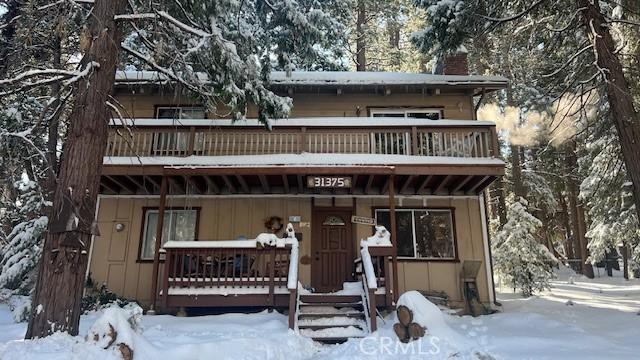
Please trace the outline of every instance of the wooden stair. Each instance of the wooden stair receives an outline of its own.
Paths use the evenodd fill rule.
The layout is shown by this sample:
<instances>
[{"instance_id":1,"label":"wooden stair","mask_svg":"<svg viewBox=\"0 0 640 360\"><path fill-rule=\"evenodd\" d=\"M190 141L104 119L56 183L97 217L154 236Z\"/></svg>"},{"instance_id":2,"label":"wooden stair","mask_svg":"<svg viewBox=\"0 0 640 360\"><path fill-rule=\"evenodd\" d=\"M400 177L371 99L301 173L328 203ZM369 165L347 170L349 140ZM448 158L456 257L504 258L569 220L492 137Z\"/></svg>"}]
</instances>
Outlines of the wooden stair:
<instances>
[{"instance_id":1,"label":"wooden stair","mask_svg":"<svg viewBox=\"0 0 640 360\"><path fill-rule=\"evenodd\" d=\"M365 312L362 295L341 295L316 293L299 295L296 326L300 334L322 343L332 344L345 342L350 338L366 337L370 332Z\"/></svg>"}]
</instances>

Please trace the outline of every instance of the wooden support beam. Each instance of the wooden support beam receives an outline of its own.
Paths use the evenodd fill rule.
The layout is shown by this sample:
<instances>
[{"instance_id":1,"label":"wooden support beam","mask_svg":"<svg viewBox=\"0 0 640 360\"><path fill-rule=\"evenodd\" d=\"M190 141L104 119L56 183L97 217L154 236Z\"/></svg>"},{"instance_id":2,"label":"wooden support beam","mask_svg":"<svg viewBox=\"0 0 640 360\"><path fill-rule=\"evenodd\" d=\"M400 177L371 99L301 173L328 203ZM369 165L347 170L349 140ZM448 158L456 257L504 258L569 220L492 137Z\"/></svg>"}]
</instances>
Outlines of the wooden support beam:
<instances>
[{"instance_id":1,"label":"wooden support beam","mask_svg":"<svg viewBox=\"0 0 640 360\"><path fill-rule=\"evenodd\" d=\"M453 175L447 175L440 183L434 191L436 194L440 193L445 186L447 185L450 180L452 176Z\"/></svg>"},{"instance_id":2,"label":"wooden support beam","mask_svg":"<svg viewBox=\"0 0 640 360\"><path fill-rule=\"evenodd\" d=\"M399 193L401 194L406 192L407 189L413 180L416 176L415 175L412 175L408 176L401 188Z\"/></svg>"},{"instance_id":3,"label":"wooden support beam","mask_svg":"<svg viewBox=\"0 0 640 360\"><path fill-rule=\"evenodd\" d=\"M205 175L204 178L207 184L207 193L211 193L212 192L216 194L219 194L220 192L220 188L210 176Z\"/></svg>"},{"instance_id":4,"label":"wooden support beam","mask_svg":"<svg viewBox=\"0 0 640 360\"><path fill-rule=\"evenodd\" d=\"M158 216L156 228L156 238L154 250L154 257L152 273L151 294L151 301L150 310L155 311L158 294L157 288L158 286L158 279L160 255L160 249L162 242L163 229L167 190L167 178L163 176L160 191L160 202L158 212ZM166 298L169 294L163 294Z\"/></svg>"},{"instance_id":5,"label":"wooden support beam","mask_svg":"<svg viewBox=\"0 0 640 360\"><path fill-rule=\"evenodd\" d=\"M167 177L167 179L170 185L169 188L171 189L172 187L176 189L177 189L178 193L183 194L181 193L186 193L186 191L185 187L181 184L173 177Z\"/></svg>"},{"instance_id":6,"label":"wooden support beam","mask_svg":"<svg viewBox=\"0 0 640 360\"><path fill-rule=\"evenodd\" d=\"M490 176L484 176L481 180L475 183L466 193L469 194L473 194L478 187L486 181L492 177Z\"/></svg>"},{"instance_id":7,"label":"wooden support beam","mask_svg":"<svg viewBox=\"0 0 640 360\"><path fill-rule=\"evenodd\" d=\"M205 194L207 191L206 187L199 183L197 181L194 177L190 176L186 176L185 179L186 180L186 184L190 185L200 194Z\"/></svg>"},{"instance_id":8,"label":"wooden support beam","mask_svg":"<svg viewBox=\"0 0 640 360\"><path fill-rule=\"evenodd\" d=\"M116 194L118 194L120 189L116 189L116 186L112 186L114 185L113 183L109 184L109 182L112 182L106 176L102 176L101 183L102 186L107 189Z\"/></svg>"},{"instance_id":9,"label":"wooden support beam","mask_svg":"<svg viewBox=\"0 0 640 360\"><path fill-rule=\"evenodd\" d=\"M135 188L137 187L130 185L132 184L125 184L125 182L112 176L106 176L106 178L110 180L110 181L118 186L122 189L135 194L137 189Z\"/></svg>"},{"instance_id":10,"label":"wooden support beam","mask_svg":"<svg viewBox=\"0 0 640 360\"><path fill-rule=\"evenodd\" d=\"M496 178L492 176L489 176L485 178L476 185L473 190L473 194L477 194L491 184Z\"/></svg>"},{"instance_id":11,"label":"wooden support beam","mask_svg":"<svg viewBox=\"0 0 640 360\"><path fill-rule=\"evenodd\" d=\"M468 176L467 176L461 179L450 192L452 194L458 191L470 181L474 176L470 176L472 175Z\"/></svg>"},{"instance_id":12,"label":"wooden support beam","mask_svg":"<svg viewBox=\"0 0 640 360\"><path fill-rule=\"evenodd\" d=\"M227 175L221 175L222 178L228 189L230 193L237 193L235 185L232 183Z\"/></svg>"},{"instance_id":13,"label":"wooden support beam","mask_svg":"<svg viewBox=\"0 0 640 360\"><path fill-rule=\"evenodd\" d=\"M262 187L264 193L270 193L270 187L267 179L265 175L258 175L258 177Z\"/></svg>"},{"instance_id":14,"label":"wooden support beam","mask_svg":"<svg viewBox=\"0 0 640 360\"><path fill-rule=\"evenodd\" d=\"M143 174L143 181L151 183L155 190L156 189L160 189L161 185L150 176L144 176Z\"/></svg>"},{"instance_id":15,"label":"wooden support beam","mask_svg":"<svg viewBox=\"0 0 640 360\"><path fill-rule=\"evenodd\" d=\"M139 189L144 191L145 193L149 193L148 192L147 188L143 182L141 182L130 176L125 176L126 179L131 183L135 184Z\"/></svg>"},{"instance_id":16,"label":"wooden support beam","mask_svg":"<svg viewBox=\"0 0 640 360\"><path fill-rule=\"evenodd\" d=\"M427 175L426 177L416 191L416 193L422 193L430 181L433 177L433 175Z\"/></svg>"},{"instance_id":17,"label":"wooden support beam","mask_svg":"<svg viewBox=\"0 0 640 360\"><path fill-rule=\"evenodd\" d=\"M356 189L357 179L358 181L358 176L359 175L355 174L352 179L351 189L350 187L349 192L350 194L354 194L354 190Z\"/></svg>"},{"instance_id":18,"label":"wooden support beam","mask_svg":"<svg viewBox=\"0 0 640 360\"><path fill-rule=\"evenodd\" d=\"M298 189L298 193L300 194L304 193L305 184L304 183L304 179L302 175L297 175L297 179L298 185L297 183Z\"/></svg>"},{"instance_id":19,"label":"wooden support beam","mask_svg":"<svg viewBox=\"0 0 640 360\"><path fill-rule=\"evenodd\" d=\"M247 183L242 175L237 175L235 176L239 183L243 191L243 192L247 193L247 194L251 192L249 187Z\"/></svg>"},{"instance_id":20,"label":"wooden support beam","mask_svg":"<svg viewBox=\"0 0 640 360\"><path fill-rule=\"evenodd\" d=\"M393 243L392 241L393 247L392 265L393 271L393 282L392 286L393 292L393 302L397 301L398 297L398 279L397 256L397 250L398 246L397 239L393 234L396 234L396 228L397 230L396 222L395 199L395 175L392 174L388 182L389 184L389 197L390 223L391 229L389 229L392 235Z\"/></svg>"},{"instance_id":21,"label":"wooden support beam","mask_svg":"<svg viewBox=\"0 0 640 360\"><path fill-rule=\"evenodd\" d=\"M386 181L381 190L380 194L384 194L388 192L390 187L391 182L395 180L392 179L394 178L390 176Z\"/></svg>"},{"instance_id":22,"label":"wooden support beam","mask_svg":"<svg viewBox=\"0 0 640 360\"><path fill-rule=\"evenodd\" d=\"M282 179L285 193L289 193L290 192L290 188L289 184L288 177L287 175L282 175Z\"/></svg>"},{"instance_id":23,"label":"wooden support beam","mask_svg":"<svg viewBox=\"0 0 640 360\"><path fill-rule=\"evenodd\" d=\"M369 175L368 178L364 193L366 194L370 194L371 189L375 175Z\"/></svg>"}]
</instances>

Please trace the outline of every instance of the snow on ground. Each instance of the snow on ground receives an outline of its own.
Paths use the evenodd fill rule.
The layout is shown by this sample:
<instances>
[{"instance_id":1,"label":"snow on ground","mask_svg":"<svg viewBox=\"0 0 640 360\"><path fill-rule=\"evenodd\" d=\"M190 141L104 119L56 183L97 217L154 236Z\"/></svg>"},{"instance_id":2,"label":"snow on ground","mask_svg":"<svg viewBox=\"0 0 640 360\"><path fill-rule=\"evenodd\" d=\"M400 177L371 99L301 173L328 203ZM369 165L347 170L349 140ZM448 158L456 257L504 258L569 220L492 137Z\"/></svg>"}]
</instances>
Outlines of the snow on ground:
<instances>
[{"instance_id":1,"label":"snow on ground","mask_svg":"<svg viewBox=\"0 0 640 360\"><path fill-rule=\"evenodd\" d=\"M134 341L135 359L391 359L399 358L426 359L464 358L487 359L594 359L598 358L633 359L640 353L640 281L605 277L588 280L563 269L551 290L535 297L524 299L503 288L498 297L503 305L501 313L476 318L451 316L442 313L442 318L426 305L424 315L434 325L430 331L432 336L403 347L396 343L392 328L393 316L380 323L378 332L364 339L353 339L342 345L319 345L288 330L286 317L277 313L235 314L181 318L170 316L142 316L140 334ZM6 304L0 304L0 359L105 359L118 358L118 353L85 343L84 336L103 312L82 316L80 338L59 334L47 338L33 341L21 341L26 329L26 323L15 324ZM433 337L448 333L455 333L461 336L455 342Z\"/></svg>"}]
</instances>

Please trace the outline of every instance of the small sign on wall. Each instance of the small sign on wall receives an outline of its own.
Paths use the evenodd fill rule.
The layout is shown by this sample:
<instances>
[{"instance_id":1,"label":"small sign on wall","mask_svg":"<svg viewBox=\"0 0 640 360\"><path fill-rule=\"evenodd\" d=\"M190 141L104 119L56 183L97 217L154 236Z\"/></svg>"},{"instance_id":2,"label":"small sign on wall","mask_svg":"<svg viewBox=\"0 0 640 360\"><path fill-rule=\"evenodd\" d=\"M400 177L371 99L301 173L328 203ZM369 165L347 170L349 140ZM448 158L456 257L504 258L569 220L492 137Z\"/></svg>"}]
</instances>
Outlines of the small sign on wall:
<instances>
[{"instance_id":1,"label":"small sign on wall","mask_svg":"<svg viewBox=\"0 0 640 360\"><path fill-rule=\"evenodd\" d=\"M352 182L351 177L339 176L307 176L307 188L351 188Z\"/></svg>"},{"instance_id":2,"label":"small sign on wall","mask_svg":"<svg viewBox=\"0 0 640 360\"><path fill-rule=\"evenodd\" d=\"M360 216L355 216L355 215L351 217L351 222L357 224L367 225L374 226L376 225L376 221L375 218L364 217Z\"/></svg>"}]
</instances>

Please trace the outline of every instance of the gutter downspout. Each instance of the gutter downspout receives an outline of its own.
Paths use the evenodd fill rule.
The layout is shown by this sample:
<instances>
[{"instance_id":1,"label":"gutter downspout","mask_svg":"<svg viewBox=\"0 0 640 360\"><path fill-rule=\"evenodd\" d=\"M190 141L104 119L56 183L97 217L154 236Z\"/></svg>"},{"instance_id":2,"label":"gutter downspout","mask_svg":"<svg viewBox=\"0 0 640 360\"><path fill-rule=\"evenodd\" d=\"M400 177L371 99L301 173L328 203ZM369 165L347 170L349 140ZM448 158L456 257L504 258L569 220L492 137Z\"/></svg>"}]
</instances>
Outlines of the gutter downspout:
<instances>
[{"instance_id":1,"label":"gutter downspout","mask_svg":"<svg viewBox=\"0 0 640 360\"><path fill-rule=\"evenodd\" d=\"M491 250L491 241L490 236L488 230L488 219L486 215L486 198L483 191L478 198L480 205L480 212L482 228L483 242L485 257L485 263L489 265L488 267L485 266L488 285L490 280L490 285L489 294L490 302L497 306L501 305L496 301L496 295L495 284L493 274L493 266Z\"/></svg>"},{"instance_id":2,"label":"gutter downspout","mask_svg":"<svg viewBox=\"0 0 640 360\"><path fill-rule=\"evenodd\" d=\"M91 240L91 242L89 250L87 266L85 276L85 286L89 276L91 263L94 246L93 246L95 241L96 235L92 235ZM101 195L99 194L98 194L95 210L94 220L97 224L98 218L98 213L100 206L101 199ZM83 296L86 295L86 285L83 292Z\"/></svg>"}]
</instances>

